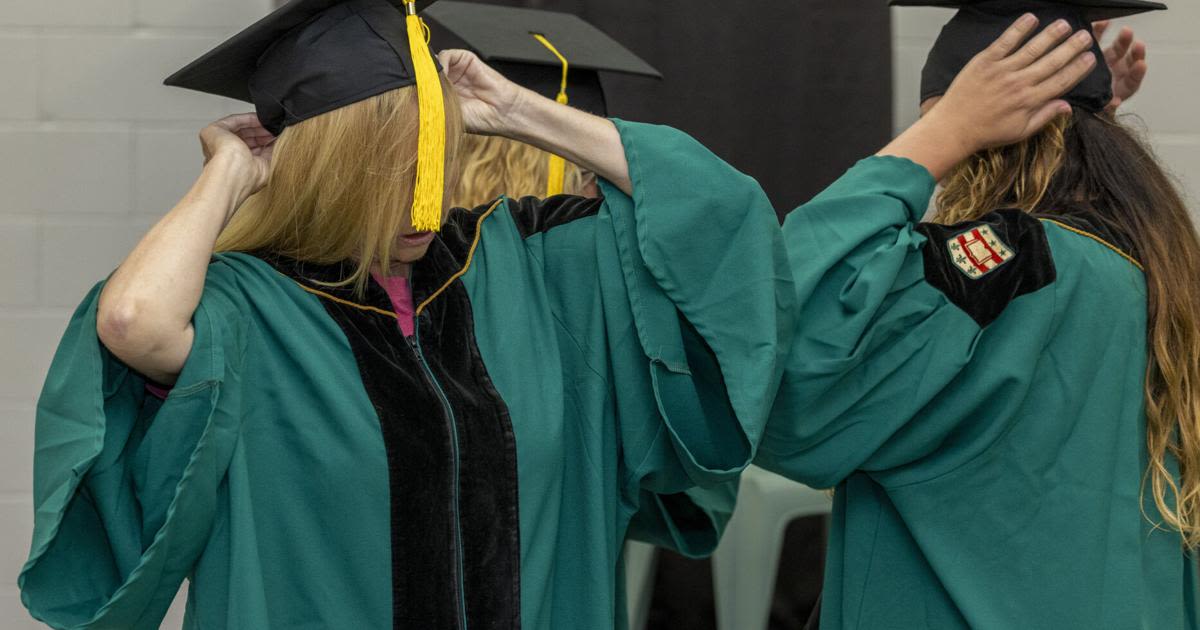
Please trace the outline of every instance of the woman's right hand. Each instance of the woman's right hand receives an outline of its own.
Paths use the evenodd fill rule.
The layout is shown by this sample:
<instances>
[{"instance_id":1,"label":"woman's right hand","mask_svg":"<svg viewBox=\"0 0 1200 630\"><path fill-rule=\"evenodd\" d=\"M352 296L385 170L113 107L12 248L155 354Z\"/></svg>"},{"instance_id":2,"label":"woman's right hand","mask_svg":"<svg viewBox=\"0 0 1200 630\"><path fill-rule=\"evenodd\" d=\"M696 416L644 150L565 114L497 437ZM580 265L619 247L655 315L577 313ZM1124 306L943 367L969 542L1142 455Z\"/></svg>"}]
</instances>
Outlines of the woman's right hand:
<instances>
[{"instance_id":1,"label":"woman's right hand","mask_svg":"<svg viewBox=\"0 0 1200 630\"><path fill-rule=\"evenodd\" d=\"M445 74L461 105L466 130L470 133L484 135L505 135L510 129L514 112L520 107L523 89L490 67L469 50L447 49L438 54L439 63L443 66Z\"/></svg>"},{"instance_id":2,"label":"woman's right hand","mask_svg":"<svg viewBox=\"0 0 1200 630\"><path fill-rule=\"evenodd\" d=\"M226 162L229 167L227 173L234 178L233 184L240 192L239 197L243 200L256 193L266 186L269 177L271 161L276 137L264 128L255 114L250 113L230 116L217 121L206 127L199 133L206 167L215 160Z\"/></svg>"},{"instance_id":3,"label":"woman's right hand","mask_svg":"<svg viewBox=\"0 0 1200 630\"><path fill-rule=\"evenodd\" d=\"M986 50L976 56L958 75L948 91L927 116L959 131L967 142L971 152L1016 143L1037 133L1056 117L1071 112L1069 104L1057 99L1072 89L1095 69L1097 58L1091 51L1093 39L1087 31L1078 31L1064 42L1072 29L1066 21L1057 21L1022 45L1039 24L1032 14L1023 17Z\"/></svg>"},{"instance_id":4,"label":"woman's right hand","mask_svg":"<svg viewBox=\"0 0 1200 630\"><path fill-rule=\"evenodd\" d=\"M1064 41L1072 32L1066 21L1058 21L1030 39L1039 24L1035 16L1026 14L988 48L975 57L959 74L948 91L921 119L878 154L907 158L925 167L939 181L966 158L981 150L1016 143L1037 133L1058 116L1071 114L1072 107L1060 98L1095 70L1097 59L1091 51L1093 40L1088 32L1080 31Z\"/></svg>"},{"instance_id":5,"label":"woman's right hand","mask_svg":"<svg viewBox=\"0 0 1200 630\"><path fill-rule=\"evenodd\" d=\"M1112 44L1104 49L1105 58L1113 76L1113 99L1107 109L1114 112L1127 101L1139 92L1148 71L1147 46L1145 42L1136 38L1132 27L1123 27ZM1093 28L1097 40L1101 40L1111 24L1108 20L1094 23Z\"/></svg>"}]
</instances>

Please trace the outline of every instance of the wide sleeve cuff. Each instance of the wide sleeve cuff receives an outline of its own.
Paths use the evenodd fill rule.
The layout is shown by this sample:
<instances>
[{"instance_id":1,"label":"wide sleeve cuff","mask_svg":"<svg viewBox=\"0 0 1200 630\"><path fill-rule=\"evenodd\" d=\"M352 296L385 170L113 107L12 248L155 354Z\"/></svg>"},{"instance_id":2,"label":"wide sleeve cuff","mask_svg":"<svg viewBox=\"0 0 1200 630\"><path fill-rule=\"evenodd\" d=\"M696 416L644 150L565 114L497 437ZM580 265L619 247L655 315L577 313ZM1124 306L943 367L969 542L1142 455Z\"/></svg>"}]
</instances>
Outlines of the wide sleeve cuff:
<instances>
[{"instance_id":1,"label":"wide sleeve cuff","mask_svg":"<svg viewBox=\"0 0 1200 630\"><path fill-rule=\"evenodd\" d=\"M625 147L633 193L628 197L606 181L601 184L612 223L636 332L651 366L650 374L661 422L633 469L651 482L642 484L660 493L679 492L693 485L709 485L734 478L752 459L779 381L792 324L790 317L793 293L775 211L756 181L730 167L685 133L665 127L615 121ZM687 475L686 483L668 474L674 464Z\"/></svg>"},{"instance_id":2,"label":"wide sleeve cuff","mask_svg":"<svg viewBox=\"0 0 1200 630\"><path fill-rule=\"evenodd\" d=\"M230 389L239 368L242 336L235 319L204 301L194 315L195 341L185 368L165 402L145 395L145 380L119 362L103 346L96 335L97 287L73 317L54 359L38 405L35 460L35 527L30 557L19 577L23 603L34 617L56 628L157 628L208 539L216 510L218 489L237 440L239 418Z\"/></svg>"},{"instance_id":3,"label":"wide sleeve cuff","mask_svg":"<svg viewBox=\"0 0 1200 630\"><path fill-rule=\"evenodd\" d=\"M628 538L672 550L688 558L701 558L709 556L715 551L736 506L738 481L731 481L706 488L694 488L682 493L666 495L642 492L640 508L631 521L628 532Z\"/></svg>"},{"instance_id":4,"label":"wide sleeve cuff","mask_svg":"<svg viewBox=\"0 0 1200 630\"><path fill-rule=\"evenodd\" d=\"M937 185L936 181L926 168L906 158L891 156L873 156L861 160L830 186L797 212L804 212L831 200L860 199L875 197L889 197L899 202L898 208L903 209L906 222L919 223L926 212Z\"/></svg>"}]
</instances>

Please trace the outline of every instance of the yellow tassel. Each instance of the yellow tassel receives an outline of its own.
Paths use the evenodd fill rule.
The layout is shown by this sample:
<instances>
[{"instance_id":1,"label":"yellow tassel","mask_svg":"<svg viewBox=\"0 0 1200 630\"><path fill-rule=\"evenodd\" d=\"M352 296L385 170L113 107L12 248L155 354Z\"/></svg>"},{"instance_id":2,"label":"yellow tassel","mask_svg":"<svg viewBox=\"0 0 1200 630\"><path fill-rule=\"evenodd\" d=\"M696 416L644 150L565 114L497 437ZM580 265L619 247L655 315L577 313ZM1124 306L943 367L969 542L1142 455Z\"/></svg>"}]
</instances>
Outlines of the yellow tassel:
<instances>
[{"instance_id":1,"label":"yellow tassel","mask_svg":"<svg viewBox=\"0 0 1200 630\"><path fill-rule=\"evenodd\" d=\"M549 159L546 198L562 194L565 186L565 159L556 155L551 155ZM562 80L560 90L556 98L557 102L564 105L570 104L567 93L569 66L567 59L561 54L551 42L541 34L533 33L534 38L558 58L562 65Z\"/></svg>"},{"instance_id":2,"label":"yellow tassel","mask_svg":"<svg viewBox=\"0 0 1200 630\"><path fill-rule=\"evenodd\" d=\"M419 112L419 130L417 163L412 212L412 223L414 228L421 231L437 231L441 228L443 207L446 131L444 104L441 81L427 44L427 28L418 16L415 2L408 1L405 5L407 32L418 92Z\"/></svg>"}]
</instances>

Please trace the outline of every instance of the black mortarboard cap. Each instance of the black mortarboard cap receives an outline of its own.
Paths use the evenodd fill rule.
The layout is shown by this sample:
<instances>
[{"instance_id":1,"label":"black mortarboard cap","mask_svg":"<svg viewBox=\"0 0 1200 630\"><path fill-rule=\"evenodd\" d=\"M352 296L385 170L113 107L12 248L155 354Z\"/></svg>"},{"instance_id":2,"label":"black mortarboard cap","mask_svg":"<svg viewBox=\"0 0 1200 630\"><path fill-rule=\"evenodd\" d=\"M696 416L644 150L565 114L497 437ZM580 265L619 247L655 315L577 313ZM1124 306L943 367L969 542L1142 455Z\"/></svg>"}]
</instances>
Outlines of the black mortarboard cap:
<instances>
[{"instance_id":1,"label":"black mortarboard cap","mask_svg":"<svg viewBox=\"0 0 1200 630\"><path fill-rule=\"evenodd\" d=\"M437 0L292 0L168 78L164 83L254 103L262 126L277 135L291 125L398 88L417 85L420 126L412 219L414 226L425 231L441 229L446 129L443 97L437 63L427 48L423 26L416 14Z\"/></svg>"},{"instance_id":2,"label":"black mortarboard cap","mask_svg":"<svg viewBox=\"0 0 1200 630\"><path fill-rule=\"evenodd\" d=\"M563 63L550 48L556 49L568 64L567 95L571 106L602 116L608 113L599 73L612 72L662 79L662 75L653 67L596 27L573 14L448 0L444 0L425 13L432 23L443 28L435 31L434 44L442 48L460 46L470 49L512 81L552 99L559 95L563 77ZM448 37L440 33L443 29L448 32Z\"/></svg>"},{"instance_id":3,"label":"black mortarboard cap","mask_svg":"<svg viewBox=\"0 0 1200 630\"><path fill-rule=\"evenodd\" d=\"M1065 19L1074 30L1092 30L1092 21L1118 18L1167 8L1163 3L1138 0L891 0L891 6L920 6L954 8L959 10L942 31L930 53L922 74L921 100L944 95L956 77L972 58L990 45L1024 13L1036 14L1044 27L1059 19ZM1112 100L1111 70L1103 63L1104 55L1098 41L1093 51L1100 62L1092 73L1063 98L1071 104L1091 112L1101 112Z\"/></svg>"},{"instance_id":4,"label":"black mortarboard cap","mask_svg":"<svg viewBox=\"0 0 1200 630\"><path fill-rule=\"evenodd\" d=\"M166 85L191 89L253 103L265 128L277 135L286 126L390 90L415 84L415 75L409 50L403 5L397 0L292 0L166 79ZM417 2L418 10L429 5L431 0Z\"/></svg>"}]
</instances>

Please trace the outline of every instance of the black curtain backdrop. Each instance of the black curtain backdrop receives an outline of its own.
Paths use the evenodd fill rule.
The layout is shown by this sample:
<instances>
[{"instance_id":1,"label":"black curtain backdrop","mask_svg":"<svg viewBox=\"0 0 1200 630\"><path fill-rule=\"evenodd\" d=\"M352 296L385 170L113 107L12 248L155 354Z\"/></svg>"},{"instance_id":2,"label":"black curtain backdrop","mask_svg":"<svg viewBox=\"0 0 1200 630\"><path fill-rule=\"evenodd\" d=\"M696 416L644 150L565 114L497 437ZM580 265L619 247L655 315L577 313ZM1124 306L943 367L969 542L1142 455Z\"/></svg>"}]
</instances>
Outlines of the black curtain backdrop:
<instances>
[{"instance_id":1,"label":"black curtain backdrop","mask_svg":"<svg viewBox=\"0 0 1200 630\"><path fill-rule=\"evenodd\" d=\"M814 196L860 158L874 153L889 139L892 128L892 62L889 12L883 0L759 0L738 2L706 0L484 0L490 3L572 12L588 20L656 66L667 77L663 82L610 75L605 81L611 114L625 119L668 124L687 131L727 161L761 181L781 215Z\"/></svg>"}]
</instances>

